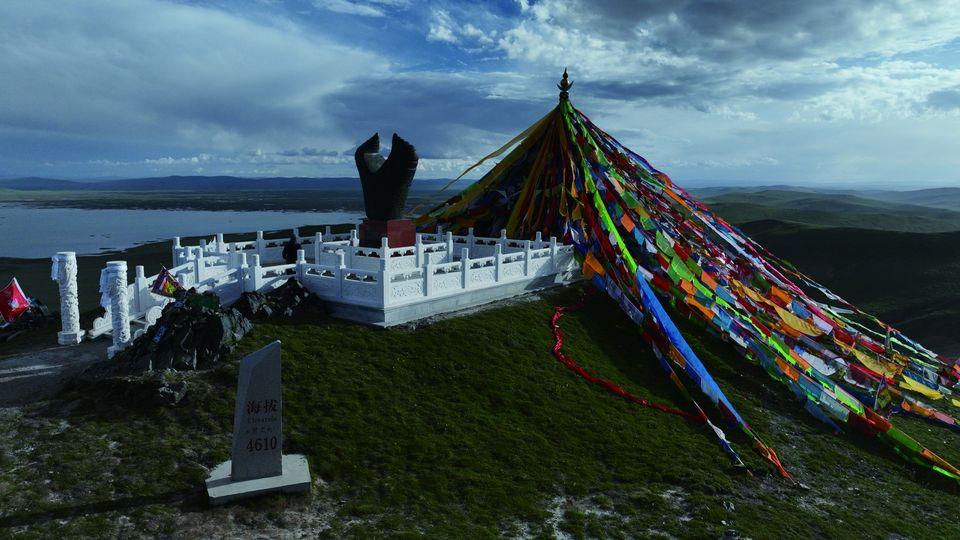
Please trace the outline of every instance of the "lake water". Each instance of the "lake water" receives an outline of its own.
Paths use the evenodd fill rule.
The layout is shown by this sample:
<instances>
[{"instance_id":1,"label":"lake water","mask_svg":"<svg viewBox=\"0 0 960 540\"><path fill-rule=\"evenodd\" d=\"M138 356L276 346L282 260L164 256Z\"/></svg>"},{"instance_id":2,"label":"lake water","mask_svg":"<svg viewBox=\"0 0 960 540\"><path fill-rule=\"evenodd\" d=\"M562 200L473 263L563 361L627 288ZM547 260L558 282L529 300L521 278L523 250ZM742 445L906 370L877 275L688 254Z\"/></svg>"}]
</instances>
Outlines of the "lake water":
<instances>
[{"instance_id":1,"label":"lake water","mask_svg":"<svg viewBox=\"0 0 960 540\"><path fill-rule=\"evenodd\" d=\"M180 237L272 230L285 229L298 226L346 223L358 223L363 215L353 212L216 211L168 210L136 210L53 208L38 208L15 204L0 204L0 257L33 258L49 257L60 251L74 251L81 255L128 248L140 244Z\"/></svg>"}]
</instances>

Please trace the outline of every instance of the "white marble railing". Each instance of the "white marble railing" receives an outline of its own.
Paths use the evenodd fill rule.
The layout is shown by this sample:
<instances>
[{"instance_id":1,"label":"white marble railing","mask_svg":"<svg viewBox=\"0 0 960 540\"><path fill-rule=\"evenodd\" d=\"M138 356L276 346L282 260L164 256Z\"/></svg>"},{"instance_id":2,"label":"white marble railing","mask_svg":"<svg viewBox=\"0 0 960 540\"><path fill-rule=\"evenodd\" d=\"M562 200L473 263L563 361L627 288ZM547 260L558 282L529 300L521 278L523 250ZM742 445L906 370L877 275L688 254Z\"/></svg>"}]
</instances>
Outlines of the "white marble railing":
<instances>
[{"instance_id":1,"label":"white marble railing","mask_svg":"<svg viewBox=\"0 0 960 540\"><path fill-rule=\"evenodd\" d=\"M417 234L414 246L391 248L385 238L379 248L360 247L356 230L346 234L331 235L328 230L310 237L297 237L302 246L293 265L285 263L281 256L285 240L265 240L261 231L252 241L226 243L219 233L212 242L201 241L198 246L183 246L179 239L174 239L172 253L175 265L169 269L183 287L216 292L224 306L235 302L243 292L269 292L294 276L308 289L326 301L381 310L550 275L571 272L577 268L572 246L558 244L554 237L544 242L539 235L533 240L510 240L503 231L498 238L475 237L471 232L464 236L455 236L450 233ZM172 300L149 292L158 275L146 277L143 266L136 266L134 280L123 288L118 285L126 282L126 262L115 261L108 264L101 277L103 316L97 318L88 333L90 339L109 333L114 341L110 354L120 350L158 320L164 306ZM122 320L115 320L114 314L120 305L127 306ZM308 262L306 254L312 251L312 262Z\"/></svg>"}]
</instances>

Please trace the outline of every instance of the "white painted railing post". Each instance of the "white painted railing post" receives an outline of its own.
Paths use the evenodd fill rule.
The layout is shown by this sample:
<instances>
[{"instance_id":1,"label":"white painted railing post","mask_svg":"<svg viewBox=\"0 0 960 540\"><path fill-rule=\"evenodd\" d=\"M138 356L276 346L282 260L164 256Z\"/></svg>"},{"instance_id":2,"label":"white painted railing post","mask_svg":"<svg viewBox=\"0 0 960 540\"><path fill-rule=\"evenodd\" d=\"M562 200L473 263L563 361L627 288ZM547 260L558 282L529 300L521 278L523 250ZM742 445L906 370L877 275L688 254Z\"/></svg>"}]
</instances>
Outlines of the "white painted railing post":
<instances>
[{"instance_id":1,"label":"white painted railing post","mask_svg":"<svg viewBox=\"0 0 960 540\"><path fill-rule=\"evenodd\" d=\"M419 268L423 266L423 259L422 234L416 232L415 237L414 255L415 255L416 268Z\"/></svg>"},{"instance_id":2,"label":"white painted railing post","mask_svg":"<svg viewBox=\"0 0 960 540\"><path fill-rule=\"evenodd\" d=\"M501 229L499 238L497 239L497 243L501 248L501 252L506 252L507 242L506 229Z\"/></svg>"},{"instance_id":3,"label":"white painted railing post","mask_svg":"<svg viewBox=\"0 0 960 540\"><path fill-rule=\"evenodd\" d=\"M337 288L337 298L343 298L343 282L345 278L345 270L346 268L344 252L339 250L337 253L338 258L336 272L336 277L338 285Z\"/></svg>"},{"instance_id":4,"label":"white painted railing post","mask_svg":"<svg viewBox=\"0 0 960 540\"><path fill-rule=\"evenodd\" d=\"M355 247L359 245L359 243L358 234L356 229L351 229L350 234L350 245Z\"/></svg>"},{"instance_id":5,"label":"white painted railing post","mask_svg":"<svg viewBox=\"0 0 960 540\"><path fill-rule=\"evenodd\" d=\"M181 241L180 237L173 237L172 254L172 267L176 267L185 262L185 256L181 245Z\"/></svg>"},{"instance_id":6,"label":"white painted railing post","mask_svg":"<svg viewBox=\"0 0 960 540\"><path fill-rule=\"evenodd\" d=\"M380 259L380 262L378 280L380 284L381 292L381 307L387 307L392 293L391 288L392 286L391 281L392 277L389 263L389 259L386 255ZM387 237L382 239L382 247L384 255L388 253Z\"/></svg>"},{"instance_id":7,"label":"white painted railing post","mask_svg":"<svg viewBox=\"0 0 960 540\"><path fill-rule=\"evenodd\" d=\"M60 306L62 329L58 334L58 343L62 345L74 345L81 342L85 333L80 327L78 292L77 283L77 265L75 252L59 252L54 256L51 275L52 279L58 282L60 297Z\"/></svg>"},{"instance_id":8,"label":"white painted railing post","mask_svg":"<svg viewBox=\"0 0 960 540\"><path fill-rule=\"evenodd\" d=\"M558 269L557 255L558 253L557 244L557 240L555 236L550 236L550 248L551 268L555 273Z\"/></svg>"},{"instance_id":9,"label":"white painted railing post","mask_svg":"<svg viewBox=\"0 0 960 540\"><path fill-rule=\"evenodd\" d=\"M145 276L144 266L138 264L135 268L134 290L135 296L134 302L135 312L140 313L146 310L148 296L149 294L149 285Z\"/></svg>"},{"instance_id":10,"label":"white painted railing post","mask_svg":"<svg viewBox=\"0 0 960 540\"><path fill-rule=\"evenodd\" d=\"M385 236L381 238L381 248L380 246L381 253L380 255L383 260L389 260L389 245L388 238Z\"/></svg>"},{"instance_id":11,"label":"white painted railing post","mask_svg":"<svg viewBox=\"0 0 960 540\"><path fill-rule=\"evenodd\" d=\"M107 348L108 357L112 357L118 352L122 350L129 344L131 337L129 314L129 303L127 281L127 266L125 261L109 261L107 265L101 291L110 297L113 345Z\"/></svg>"},{"instance_id":12,"label":"white painted railing post","mask_svg":"<svg viewBox=\"0 0 960 540\"><path fill-rule=\"evenodd\" d=\"M542 235L541 231L536 231L535 233L535 237L536 249L541 249L542 247Z\"/></svg>"},{"instance_id":13,"label":"white painted railing post","mask_svg":"<svg viewBox=\"0 0 960 540\"><path fill-rule=\"evenodd\" d=\"M499 282L501 278L502 252L502 244L498 242L495 246L495 250L494 254L495 260L495 282Z\"/></svg>"},{"instance_id":14,"label":"white painted railing post","mask_svg":"<svg viewBox=\"0 0 960 540\"><path fill-rule=\"evenodd\" d=\"M425 297L429 298L433 292L434 286L434 279L435 265L428 262L425 266L425 280L424 289Z\"/></svg>"},{"instance_id":15,"label":"white painted railing post","mask_svg":"<svg viewBox=\"0 0 960 540\"><path fill-rule=\"evenodd\" d=\"M454 262L453 243L453 237L452 232L447 232L445 236L445 245L446 255L445 262Z\"/></svg>"},{"instance_id":16,"label":"white painted railing post","mask_svg":"<svg viewBox=\"0 0 960 540\"><path fill-rule=\"evenodd\" d=\"M314 251L314 264L320 265L321 261L321 257L323 238L322 233L318 232L315 234Z\"/></svg>"},{"instance_id":17,"label":"white painted railing post","mask_svg":"<svg viewBox=\"0 0 960 540\"><path fill-rule=\"evenodd\" d=\"M194 269L194 284L195 286L204 280L205 266L204 250L202 247L195 250Z\"/></svg>"},{"instance_id":18,"label":"white painted railing post","mask_svg":"<svg viewBox=\"0 0 960 540\"><path fill-rule=\"evenodd\" d=\"M263 231L256 231L256 253L262 260L265 256L266 244Z\"/></svg>"},{"instance_id":19,"label":"white painted railing post","mask_svg":"<svg viewBox=\"0 0 960 540\"><path fill-rule=\"evenodd\" d=\"M252 292L256 289L252 289L253 281L251 278L251 269L249 263L248 258L246 253L240 253L238 278L241 282L241 290L244 292Z\"/></svg>"},{"instance_id":20,"label":"white painted railing post","mask_svg":"<svg viewBox=\"0 0 960 540\"><path fill-rule=\"evenodd\" d=\"M302 249L297 250L296 271L296 275L299 282L303 283L303 281L306 269L305 251Z\"/></svg>"},{"instance_id":21,"label":"white painted railing post","mask_svg":"<svg viewBox=\"0 0 960 540\"><path fill-rule=\"evenodd\" d=\"M216 253L222 253L230 248L226 245L224 241L224 237L223 233L216 233L215 237L216 239Z\"/></svg>"},{"instance_id":22,"label":"white painted railing post","mask_svg":"<svg viewBox=\"0 0 960 540\"><path fill-rule=\"evenodd\" d=\"M469 248L462 248L461 251L460 263L461 263L461 289L467 289L469 284L468 279L468 274L470 265L469 252Z\"/></svg>"},{"instance_id":23,"label":"white painted railing post","mask_svg":"<svg viewBox=\"0 0 960 540\"><path fill-rule=\"evenodd\" d=\"M259 291L262 286L263 277L260 254L254 254L252 257L252 264L248 271L250 276L251 286L252 292Z\"/></svg>"},{"instance_id":24,"label":"white painted railing post","mask_svg":"<svg viewBox=\"0 0 960 540\"><path fill-rule=\"evenodd\" d=\"M525 276L529 275L530 266L531 250L531 240L524 240L524 269L523 271Z\"/></svg>"}]
</instances>

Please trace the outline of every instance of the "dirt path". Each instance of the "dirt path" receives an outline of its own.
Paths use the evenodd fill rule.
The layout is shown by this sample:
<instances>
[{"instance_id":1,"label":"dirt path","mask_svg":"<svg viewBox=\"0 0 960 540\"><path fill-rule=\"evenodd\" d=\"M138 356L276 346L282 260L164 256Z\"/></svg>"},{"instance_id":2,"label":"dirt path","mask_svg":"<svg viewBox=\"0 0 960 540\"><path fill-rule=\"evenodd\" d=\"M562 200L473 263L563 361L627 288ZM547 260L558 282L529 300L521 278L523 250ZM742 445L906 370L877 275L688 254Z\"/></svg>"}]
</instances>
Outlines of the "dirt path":
<instances>
[{"instance_id":1,"label":"dirt path","mask_svg":"<svg viewBox=\"0 0 960 540\"><path fill-rule=\"evenodd\" d=\"M57 346L28 352L5 358L0 363L0 407L17 406L48 398L57 392L72 378L94 363L106 360L106 349L110 342L105 339L84 343L74 346Z\"/></svg>"}]
</instances>

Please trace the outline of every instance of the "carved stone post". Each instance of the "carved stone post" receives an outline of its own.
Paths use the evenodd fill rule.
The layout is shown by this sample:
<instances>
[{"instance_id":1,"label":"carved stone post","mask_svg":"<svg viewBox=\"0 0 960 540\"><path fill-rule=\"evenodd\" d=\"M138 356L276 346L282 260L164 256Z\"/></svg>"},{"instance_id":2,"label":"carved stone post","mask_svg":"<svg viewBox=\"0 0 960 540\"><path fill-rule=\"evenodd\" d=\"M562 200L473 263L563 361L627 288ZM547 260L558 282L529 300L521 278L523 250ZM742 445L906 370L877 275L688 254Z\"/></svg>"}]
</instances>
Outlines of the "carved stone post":
<instances>
[{"instance_id":1,"label":"carved stone post","mask_svg":"<svg viewBox=\"0 0 960 540\"><path fill-rule=\"evenodd\" d=\"M524 240L524 264L523 271L525 276L528 276L530 271L531 247L531 240Z\"/></svg>"},{"instance_id":2,"label":"carved stone post","mask_svg":"<svg viewBox=\"0 0 960 540\"><path fill-rule=\"evenodd\" d=\"M51 278L58 282L59 288L62 331L58 333L58 342L62 345L74 345L80 343L85 333L80 327L77 279L77 265L75 252L59 252L53 257L52 273Z\"/></svg>"},{"instance_id":3,"label":"carved stone post","mask_svg":"<svg viewBox=\"0 0 960 540\"><path fill-rule=\"evenodd\" d=\"M460 260L461 264L461 289L467 289L469 284L468 279L468 274L470 265L469 252L469 248L462 248Z\"/></svg>"},{"instance_id":4,"label":"carved stone post","mask_svg":"<svg viewBox=\"0 0 960 540\"><path fill-rule=\"evenodd\" d=\"M305 251L302 249L298 250L297 249L296 272L297 280L303 283L304 277L306 270L306 266Z\"/></svg>"},{"instance_id":5,"label":"carved stone post","mask_svg":"<svg viewBox=\"0 0 960 540\"><path fill-rule=\"evenodd\" d=\"M321 231L315 234L314 251L314 264L321 265L321 258L323 238Z\"/></svg>"},{"instance_id":6,"label":"carved stone post","mask_svg":"<svg viewBox=\"0 0 960 540\"><path fill-rule=\"evenodd\" d=\"M454 262L453 244L454 245L452 232L447 232L445 236L446 262Z\"/></svg>"},{"instance_id":7,"label":"carved stone post","mask_svg":"<svg viewBox=\"0 0 960 540\"><path fill-rule=\"evenodd\" d=\"M107 295L110 299L113 345L107 348L108 357L112 357L127 346L131 339L131 334L129 316L129 302L127 284L127 266L125 261L109 261L104 271L104 275L101 281L101 292Z\"/></svg>"}]
</instances>

